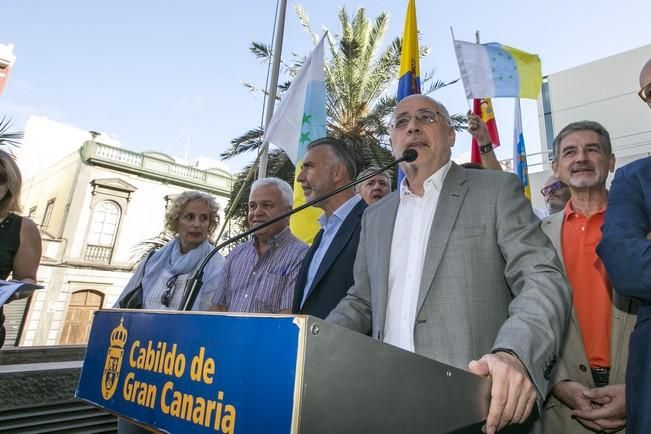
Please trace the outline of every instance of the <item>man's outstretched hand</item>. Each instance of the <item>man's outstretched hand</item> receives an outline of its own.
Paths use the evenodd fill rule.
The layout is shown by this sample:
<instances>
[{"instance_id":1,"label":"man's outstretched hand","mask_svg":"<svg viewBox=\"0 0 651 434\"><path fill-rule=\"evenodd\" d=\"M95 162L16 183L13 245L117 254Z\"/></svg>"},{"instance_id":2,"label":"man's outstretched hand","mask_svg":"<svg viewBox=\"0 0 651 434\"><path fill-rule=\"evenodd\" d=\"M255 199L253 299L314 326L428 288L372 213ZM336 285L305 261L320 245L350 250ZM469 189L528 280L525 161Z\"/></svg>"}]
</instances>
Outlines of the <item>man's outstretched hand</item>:
<instances>
[{"instance_id":1,"label":"man's outstretched hand","mask_svg":"<svg viewBox=\"0 0 651 434\"><path fill-rule=\"evenodd\" d=\"M536 390L522 362L515 356L505 352L495 352L497 353L484 355L481 359L471 361L468 366L470 372L481 376L490 377L492 381L489 411L484 428L486 434L493 434L508 424L520 424L525 422L531 413L536 401L537 395Z\"/></svg>"}]
</instances>

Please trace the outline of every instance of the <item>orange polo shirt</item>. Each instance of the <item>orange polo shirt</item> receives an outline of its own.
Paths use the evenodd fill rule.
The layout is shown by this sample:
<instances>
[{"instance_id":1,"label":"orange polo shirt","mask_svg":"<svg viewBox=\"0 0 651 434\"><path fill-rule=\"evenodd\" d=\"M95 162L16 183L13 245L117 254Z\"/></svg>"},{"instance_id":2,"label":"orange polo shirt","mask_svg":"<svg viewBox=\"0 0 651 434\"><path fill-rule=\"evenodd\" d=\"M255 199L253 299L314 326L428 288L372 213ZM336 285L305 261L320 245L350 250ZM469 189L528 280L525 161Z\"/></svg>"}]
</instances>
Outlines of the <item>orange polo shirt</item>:
<instances>
[{"instance_id":1,"label":"orange polo shirt","mask_svg":"<svg viewBox=\"0 0 651 434\"><path fill-rule=\"evenodd\" d=\"M585 351L591 368L600 367L610 367L610 352L612 309L612 287L603 264L596 253L596 247L601 238L601 227L604 221L605 207L589 218L580 213L575 212L569 200L564 211L564 219L562 229L562 249L568 280L573 291L573 304L582 334Z\"/></svg>"}]
</instances>

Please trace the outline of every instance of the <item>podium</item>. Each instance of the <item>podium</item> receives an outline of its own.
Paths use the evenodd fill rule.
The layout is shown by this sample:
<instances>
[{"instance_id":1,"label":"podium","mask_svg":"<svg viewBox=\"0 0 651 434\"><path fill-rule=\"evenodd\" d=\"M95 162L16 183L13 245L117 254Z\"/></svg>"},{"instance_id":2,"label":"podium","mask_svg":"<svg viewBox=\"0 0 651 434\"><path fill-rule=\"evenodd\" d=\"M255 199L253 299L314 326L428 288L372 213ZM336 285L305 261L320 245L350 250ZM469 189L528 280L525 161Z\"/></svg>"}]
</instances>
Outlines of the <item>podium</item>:
<instances>
[{"instance_id":1,"label":"podium","mask_svg":"<svg viewBox=\"0 0 651 434\"><path fill-rule=\"evenodd\" d=\"M233 314L227 313L148 311L111 309L96 312L76 395L80 399L155 431L177 433L300 434L353 433L427 433L475 431L487 415L490 390L490 380L403 350L311 316Z\"/></svg>"}]
</instances>

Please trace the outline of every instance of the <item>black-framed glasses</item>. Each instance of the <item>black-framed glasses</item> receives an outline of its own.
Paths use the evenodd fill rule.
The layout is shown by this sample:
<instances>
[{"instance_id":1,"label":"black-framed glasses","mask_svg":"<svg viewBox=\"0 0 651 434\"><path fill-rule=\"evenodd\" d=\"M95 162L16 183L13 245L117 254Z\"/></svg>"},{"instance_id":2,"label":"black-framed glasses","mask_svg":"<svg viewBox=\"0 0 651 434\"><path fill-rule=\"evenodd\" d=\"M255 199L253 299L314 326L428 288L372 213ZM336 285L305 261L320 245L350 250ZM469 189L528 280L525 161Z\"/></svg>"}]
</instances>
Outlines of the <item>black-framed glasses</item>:
<instances>
[{"instance_id":1,"label":"black-framed glasses","mask_svg":"<svg viewBox=\"0 0 651 434\"><path fill-rule=\"evenodd\" d=\"M646 103L651 103L651 82L650 82L639 91L638 94L642 100Z\"/></svg>"},{"instance_id":2,"label":"black-framed glasses","mask_svg":"<svg viewBox=\"0 0 651 434\"><path fill-rule=\"evenodd\" d=\"M556 191L557 191L566 186L563 182L559 181L555 182L542 188L540 191L543 196L546 197Z\"/></svg>"},{"instance_id":3,"label":"black-framed glasses","mask_svg":"<svg viewBox=\"0 0 651 434\"><path fill-rule=\"evenodd\" d=\"M161 302L164 306L169 307L172 299L174 295L176 288L176 282L179 275L174 275L167 280L166 285L167 289L163 293L161 297Z\"/></svg>"}]
</instances>

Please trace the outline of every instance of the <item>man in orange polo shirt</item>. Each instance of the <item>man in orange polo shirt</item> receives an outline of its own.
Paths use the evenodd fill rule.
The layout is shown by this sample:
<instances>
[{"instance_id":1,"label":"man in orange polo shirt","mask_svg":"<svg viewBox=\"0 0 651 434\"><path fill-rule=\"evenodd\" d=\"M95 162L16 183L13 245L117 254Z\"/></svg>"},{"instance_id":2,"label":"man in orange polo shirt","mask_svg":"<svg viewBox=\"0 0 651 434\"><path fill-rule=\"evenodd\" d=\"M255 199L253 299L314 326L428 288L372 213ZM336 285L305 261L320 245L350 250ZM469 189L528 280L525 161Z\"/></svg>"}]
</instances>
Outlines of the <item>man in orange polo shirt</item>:
<instances>
[{"instance_id":1,"label":"man in orange polo shirt","mask_svg":"<svg viewBox=\"0 0 651 434\"><path fill-rule=\"evenodd\" d=\"M631 299L620 296L614 292L603 264L595 252L601 237L601 232L608 196L606 182L609 172L614 172L615 160L608 132L598 122L582 121L569 124L555 137L552 167L556 176L569 187L571 196L563 211L545 218L540 225L554 245L564 265L567 277L573 292L573 305L571 321L564 336L558 368L552 380L552 392L544 406L543 425L545 433L584 433L622 428L625 424L625 368L628 355L628 338L635 322L635 306Z\"/></svg>"}]
</instances>

